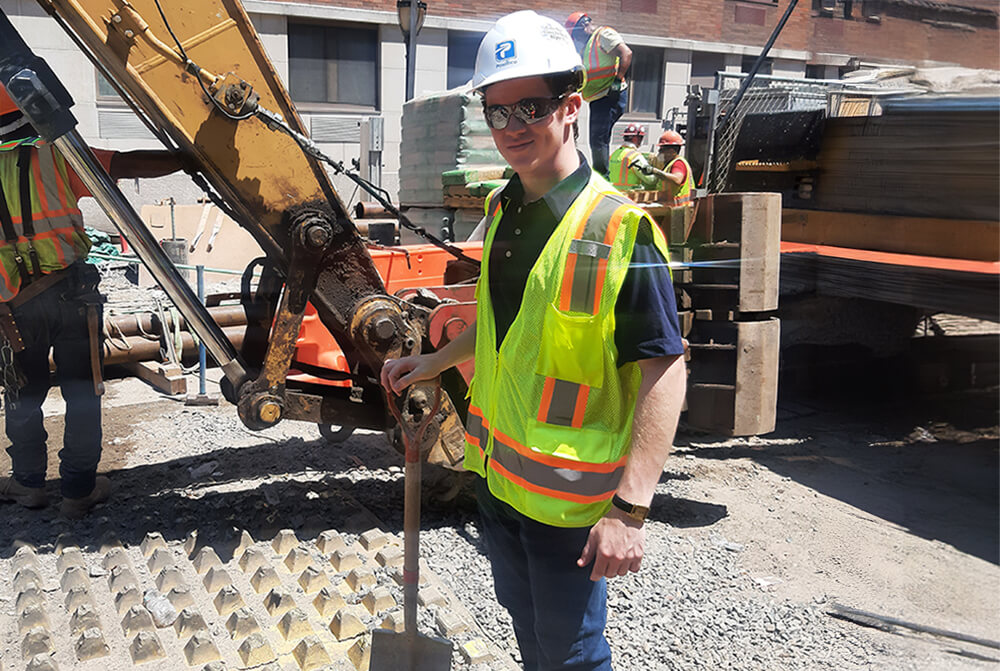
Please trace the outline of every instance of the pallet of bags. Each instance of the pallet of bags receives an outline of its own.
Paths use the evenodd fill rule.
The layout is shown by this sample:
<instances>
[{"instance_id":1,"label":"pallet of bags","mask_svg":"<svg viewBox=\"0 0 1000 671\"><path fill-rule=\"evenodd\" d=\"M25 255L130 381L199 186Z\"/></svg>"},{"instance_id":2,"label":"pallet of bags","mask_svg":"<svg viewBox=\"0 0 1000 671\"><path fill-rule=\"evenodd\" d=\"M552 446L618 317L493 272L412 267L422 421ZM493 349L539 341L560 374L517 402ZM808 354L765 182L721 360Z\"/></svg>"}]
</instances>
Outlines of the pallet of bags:
<instances>
[{"instance_id":1,"label":"pallet of bags","mask_svg":"<svg viewBox=\"0 0 1000 671\"><path fill-rule=\"evenodd\" d=\"M442 174L456 170L491 169L504 165L504 161L493 145L492 138L482 115L482 108L479 97L463 87L418 98L408 102L403 106L399 201L403 206L438 207L443 206ZM491 178L485 176L471 181L485 181Z\"/></svg>"}]
</instances>

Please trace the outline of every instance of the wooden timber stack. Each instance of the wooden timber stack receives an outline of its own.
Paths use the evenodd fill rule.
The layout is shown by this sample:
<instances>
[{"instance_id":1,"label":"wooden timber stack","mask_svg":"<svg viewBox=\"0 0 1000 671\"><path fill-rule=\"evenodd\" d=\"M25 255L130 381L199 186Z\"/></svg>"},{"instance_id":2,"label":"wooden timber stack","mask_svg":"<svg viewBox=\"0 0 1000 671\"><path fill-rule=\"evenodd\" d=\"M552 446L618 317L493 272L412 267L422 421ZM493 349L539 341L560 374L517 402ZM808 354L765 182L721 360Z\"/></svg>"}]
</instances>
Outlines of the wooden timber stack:
<instances>
[{"instance_id":1,"label":"wooden timber stack","mask_svg":"<svg viewBox=\"0 0 1000 671\"><path fill-rule=\"evenodd\" d=\"M690 208L668 208L654 203L645 206L668 237L682 330L689 343L690 354L686 421L691 428L733 435L758 435L774 430L776 418L780 324L774 313L778 309L781 215L781 196L774 193L715 194L699 201L694 218ZM659 199L649 194L637 191L628 195L640 203Z\"/></svg>"}]
</instances>

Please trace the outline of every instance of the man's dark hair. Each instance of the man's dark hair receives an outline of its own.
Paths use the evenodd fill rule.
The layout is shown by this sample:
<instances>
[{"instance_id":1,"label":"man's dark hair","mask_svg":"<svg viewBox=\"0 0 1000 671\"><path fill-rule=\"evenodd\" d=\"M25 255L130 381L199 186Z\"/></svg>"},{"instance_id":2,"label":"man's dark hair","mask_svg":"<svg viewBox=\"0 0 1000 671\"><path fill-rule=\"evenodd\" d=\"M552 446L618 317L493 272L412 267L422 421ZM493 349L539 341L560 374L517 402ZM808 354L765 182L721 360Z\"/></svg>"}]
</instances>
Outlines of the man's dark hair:
<instances>
[{"instance_id":1,"label":"man's dark hair","mask_svg":"<svg viewBox=\"0 0 1000 671\"><path fill-rule=\"evenodd\" d=\"M543 78L549 88L550 92L553 96L561 96L579 91L583 85L583 74L582 70L546 75Z\"/></svg>"},{"instance_id":2,"label":"man's dark hair","mask_svg":"<svg viewBox=\"0 0 1000 671\"><path fill-rule=\"evenodd\" d=\"M552 95L557 97L577 92L583 87L584 74L581 70L573 71L547 75L543 77ZM579 133L578 122L574 122L573 127L574 141L578 141L579 137Z\"/></svg>"}]
</instances>

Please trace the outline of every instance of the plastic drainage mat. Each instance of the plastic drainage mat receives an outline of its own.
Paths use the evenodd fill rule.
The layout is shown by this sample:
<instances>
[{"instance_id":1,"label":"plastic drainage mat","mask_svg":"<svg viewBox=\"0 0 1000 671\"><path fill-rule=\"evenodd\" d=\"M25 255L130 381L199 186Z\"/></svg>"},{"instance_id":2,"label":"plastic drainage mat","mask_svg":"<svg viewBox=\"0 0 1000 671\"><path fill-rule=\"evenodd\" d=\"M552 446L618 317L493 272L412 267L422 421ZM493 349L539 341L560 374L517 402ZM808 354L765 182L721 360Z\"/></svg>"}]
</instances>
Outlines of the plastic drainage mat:
<instances>
[{"instance_id":1,"label":"plastic drainage mat","mask_svg":"<svg viewBox=\"0 0 1000 671\"><path fill-rule=\"evenodd\" d=\"M184 540L166 541L159 533L151 533L136 547L126 547L111 538L94 551L60 543L54 548L8 547L0 562L0 669L114 671L136 668L169 671L196 669L207 671L239 669L367 671L373 628L402 631L402 537L373 529L357 535L328 530L309 540L300 540L292 530L280 531L270 542L256 541L246 532L223 547L192 533ZM512 661L483 636L468 611L422 561L420 596L422 633L449 638L454 644L453 669L486 663L490 669L516 669Z\"/></svg>"}]
</instances>

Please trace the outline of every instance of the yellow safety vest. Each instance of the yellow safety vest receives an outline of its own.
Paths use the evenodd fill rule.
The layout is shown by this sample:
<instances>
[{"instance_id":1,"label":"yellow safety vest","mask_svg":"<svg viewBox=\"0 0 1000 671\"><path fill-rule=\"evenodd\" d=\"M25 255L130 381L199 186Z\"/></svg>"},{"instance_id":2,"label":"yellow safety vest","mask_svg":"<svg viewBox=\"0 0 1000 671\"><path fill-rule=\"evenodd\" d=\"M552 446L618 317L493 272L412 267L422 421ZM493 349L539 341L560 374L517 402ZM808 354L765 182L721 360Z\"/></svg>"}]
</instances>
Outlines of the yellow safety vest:
<instances>
[{"instance_id":1,"label":"yellow safety vest","mask_svg":"<svg viewBox=\"0 0 1000 671\"><path fill-rule=\"evenodd\" d=\"M490 252L502 212L498 189L487 198L486 213L490 225L484 245L481 273L477 286L477 327L474 377L471 383L464 466L486 478L491 492L523 514L542 523L562 527L591 526L606 513L623 472L631 443L632 420L642 372L634 361L618 367L615 340L615 304L628 269L639 224L646 214L599 176L595 173L552 233L526 282L521 306L498 351L494 315L489 288ZM657 247L668 258L665 239L657 226L650 224Z\"/></svg>"},{"instance_id":2,"label":"yellow safety vest","mask_svg":"<svg viewBox=\"0 0 1000 671\"><path fill-rule=\"evenodd\" d=\"M660 181L658 177L652 176L648 177L629 167L638 158L643 158L642 153L630 145L619 146L609 157L609 171L612 184L620 191L640 190L649 188L656 189Z\"/></svg>"},{"instance_id":3,"label":"yellow safety vest","mask_svg":"<svg viewBox=\"0 0 1000 671\"><path fill-rule=\"evenodd\" d=\"M692 169L689 163L683 157L678 156L665 167L664 172L669 173L674 164L679 161L686 167L687 175L683 184L677 185L670 181L665 179L663 181L665 188L671 195L673 207L692 204L694 187L695 187L692 175Z\"/></svg>"},{"instance_id":4,"label":"yellow safety vest","mask_svg":"<svg viewBox=\"0 0 1000 671\"><path fill-rule=\"evenodd\" d=\"M68 168L61 154L55 147L35 137L0 144L0 302L6 302L15 296L26 281L25 275L58 271L87 256L92 243L84 231L83 219L70 185ZM25 217L24 200L30 203L29 217Z\"/></svg>"},{"instance_id":5,"label":"yellow safety vest","mask_svg":"<svg viewBox=\"0 0 1000 671\"><path fill-rule=\"evenodd\" d=\"M584 100L589 102L603 96L613 83L619 60L617 56L608 53L601 49L599 42L599 34L608 28L602 26L592 33L586 44L582 53L585 69L585 79L581 94Z\"/></svg>"}]
</instances>

